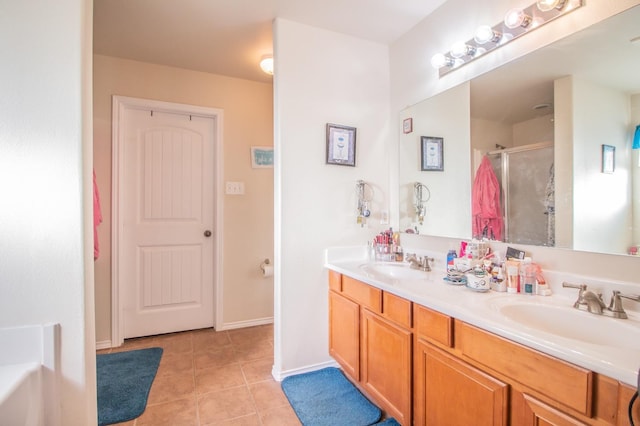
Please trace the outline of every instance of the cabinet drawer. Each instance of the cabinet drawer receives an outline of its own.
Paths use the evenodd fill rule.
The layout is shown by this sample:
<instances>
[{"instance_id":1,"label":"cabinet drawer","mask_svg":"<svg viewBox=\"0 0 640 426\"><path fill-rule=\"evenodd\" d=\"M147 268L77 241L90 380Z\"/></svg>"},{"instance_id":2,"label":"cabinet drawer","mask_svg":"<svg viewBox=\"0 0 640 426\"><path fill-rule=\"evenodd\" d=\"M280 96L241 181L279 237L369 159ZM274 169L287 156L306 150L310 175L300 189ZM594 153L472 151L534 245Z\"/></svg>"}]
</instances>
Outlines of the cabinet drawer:
<instances>
[{"instance_id":1,"label":"cabinet drawer","mask_svg":"<svg viewBox=\"0 0 640 426\"><path fill-rule=\"evenodd\" d=\"M381 313L382 301L382 292L381 290L347 276L342 275L342 294L358 303L362 306L367 308L377 313Z\"/></svg>"},{"instance_id":2,"label":"cabinet drawer","mask_svg":"<svg viewBox=\"0 0 640 426\"><path fill-rule=\"evenodd\" d=\"M330 289L339 293L342 291L342 274L332 270L329 270L329 287Z\"/></svg>"},{"instance_id":3,"label":"cabinet drawer","mask_svg":"<svg viewBox=\"0 0 640 426\"><path fill-rule=\"evenodd\" d=\"M453 347L453 318L416 304L414 310L414 314L416 326L416 333L418 338L434 341L448 347Z\"/></svg>"},{"instance_id":4,"label":"cabinet drawer","mask_svg":"<svg viewBox=\"0 0 640 426\"><path fill-rule=\"evenodd\" d=\"M387 292L383 291L382 316L398 324L407 328L412 328L412 302Z\"/></svg>"},{"instance_id":5,"label":"cabinet drawer","mask_svg":"<svg viewBox=\"0 0 640 426\"><path fill-rule=\"evenodd\" d=\"M460 321L456 321L456 335L455 342L456 346L465 356L515 380L527 387L540 393L591 418L593 390L593 373L587 370L549 356L484 331Z\"/></svg>"}]
</instances>

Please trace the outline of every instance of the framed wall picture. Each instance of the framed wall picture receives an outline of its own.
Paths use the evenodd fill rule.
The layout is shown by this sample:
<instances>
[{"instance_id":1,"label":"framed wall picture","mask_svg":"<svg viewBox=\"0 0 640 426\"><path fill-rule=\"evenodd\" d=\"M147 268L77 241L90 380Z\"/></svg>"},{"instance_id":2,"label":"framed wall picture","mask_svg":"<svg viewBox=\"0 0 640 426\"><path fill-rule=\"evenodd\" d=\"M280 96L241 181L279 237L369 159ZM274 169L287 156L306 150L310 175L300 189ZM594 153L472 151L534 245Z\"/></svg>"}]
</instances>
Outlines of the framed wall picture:
<instances>
[{"instance_id":1,"label":"framed wall picture","mask_svg":"<svg viewBox=\"0 0 640 426\"><path fill-rule=\"evenodd\" d=\"M355 166L356 148L356 128L328 123L326 126L326 164L332 164L350 166Z\"/></svg>"},{"instance_id":2,"label":"framed wall picture","mask_svg":"<svg viewBox=\"0 0 640 426\"><path fill-rule=\"evenodd\" d=\"M261 146L251 146L251 162L252 168L273 168L274 152L273 147Z\"/></svg>"},{"instance_id":3,"label":"framed wall picture","mask_svg":"<svg viewBox=\"0 0 640 426\"><path fill-rule=\"evenodd\" d=\"M412 118L407 118L403 120L403 132L404 134L408 134L412 132L413 131L412 124Z\"/></svg>"},{"instance_id":4,"label":"framed wall picture","mask_svg":"<svg viewBox=\"0 0 640 426\"><path fill-rule=\"evenodd\" d=\"M608 145L602 144L602 173L614 173L615 169L615 146Z\"/></svg>"},{"instance_id":5,"label":"framed wall picture","mask_svg":"<svg viewBox=\"0 0 640 426\"><path fill-rule=\"evenodd\" d=\"M437 137L421 136L421 171L444 171L443 146L443 138Z\"/></svg>"}]
</instances>

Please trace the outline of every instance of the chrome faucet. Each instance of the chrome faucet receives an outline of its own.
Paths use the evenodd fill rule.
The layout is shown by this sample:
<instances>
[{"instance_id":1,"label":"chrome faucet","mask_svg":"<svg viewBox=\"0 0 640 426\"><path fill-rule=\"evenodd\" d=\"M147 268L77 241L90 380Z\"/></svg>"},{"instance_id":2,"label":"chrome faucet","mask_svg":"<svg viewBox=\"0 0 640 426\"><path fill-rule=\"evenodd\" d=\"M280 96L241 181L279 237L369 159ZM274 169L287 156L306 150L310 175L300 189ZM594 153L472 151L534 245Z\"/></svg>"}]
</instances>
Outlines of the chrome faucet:
<instances>
[{"instance_id":1,"label":"chrome faucet","mask_svg":"<svg viewBox=\"0 0 640 426\"><path fill-rule=\"evenodd\" d=\"M623 307L621 298L625 298L636 301L636 302L640 302L640 295L629 295L621 294L620 291L613 290L612 295L608 309L611 313L614 318L627 319L628 317Z\"/></svg>"},{"instance_id":2,"label":"chrome faucet","mask_svg":"<svg viewBox=\"0 0 640 426\"><path fill-rule=\"evenodd\" d=\"M433 262L435 260L427 256L421 257L415 255L417 254L411 254L407 253L405 256L405 261L409 262L412 269L419 269L426 272L431 271L431 266L429 262Z\"/></svg>"},{"instance_id":3,"label":"chrome faucet","mask_svg":"<svg viewBox=\"0 0 640 426\"><path fill-rule=\"evenodd\" d=\"M606 306L602 300L601 295L597 294L590 290L587 290L587 286L583 284L578 285L565 282L563 282L563 287L574 288L580 289L579 290L578 298L572 307L578 309L582 306L586 306L588 312L598 314L603 314L603 309L606 309Z\"/></svg>"},{"instance_id":4,"label":"chrome faucet","mask_svg":"<svg viewBox=\"0 0 640 426\"><path fill-rule=\"evenodd\" d=\"M588 287L584 284L579 285L563 282L563 287L580 289L579 290L578 298L572 307L578 309L582 306L586 306L588 312L601 315L606 315L615 318L624 319L628 318L622 304L621 298L626 298L640 303L640 295L629 295L621 294L620 291L613 290L609 306L607 308L602 299L602 295L586 289Z\"/></svg>"}]
</instances>

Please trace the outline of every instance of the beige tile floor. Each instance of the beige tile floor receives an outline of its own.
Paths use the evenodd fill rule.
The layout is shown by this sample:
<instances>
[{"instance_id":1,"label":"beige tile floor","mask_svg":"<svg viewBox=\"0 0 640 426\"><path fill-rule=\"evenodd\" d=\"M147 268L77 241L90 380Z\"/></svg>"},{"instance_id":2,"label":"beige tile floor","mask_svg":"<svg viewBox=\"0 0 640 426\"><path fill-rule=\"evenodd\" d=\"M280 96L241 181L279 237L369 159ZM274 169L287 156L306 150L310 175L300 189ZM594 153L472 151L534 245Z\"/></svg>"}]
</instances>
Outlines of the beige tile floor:
<instances>
[{"instance_id":1,"label":"beige tile floor","mask_svg":"<svg viewBox=\"0 0 640 426\"><path fill-rule=\"evenodd\" d=\"M126 340L122 347L98 351L99 354L151 347L160 347L164 349L158 372L151 389L146 410L139 418L118 425L134 426L153 425L196 426L215 425L238 426L278 426L301 425L280 387L271 375L273 360L273 326L267 325L234 330L217 332L212 329L199 330Z\"/></svg>"}]
</instances>

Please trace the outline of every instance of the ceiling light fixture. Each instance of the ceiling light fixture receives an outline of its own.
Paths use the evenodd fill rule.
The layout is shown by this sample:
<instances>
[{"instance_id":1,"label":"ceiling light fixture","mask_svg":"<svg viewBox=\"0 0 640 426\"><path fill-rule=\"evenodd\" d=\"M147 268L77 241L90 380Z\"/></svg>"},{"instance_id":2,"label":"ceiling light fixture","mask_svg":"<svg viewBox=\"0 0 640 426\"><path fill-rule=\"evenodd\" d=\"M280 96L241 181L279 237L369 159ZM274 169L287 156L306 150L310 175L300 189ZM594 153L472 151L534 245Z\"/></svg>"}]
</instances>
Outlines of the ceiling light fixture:
<instances>
[{"instance_id":1,"label":"ceiling light fixture","mask_svg":"<svg viewBox=\"0 0 640 426\"><path fill-rule=\"evenodd\" d=\"M453 70L476 59L481 56L541 26L582 6L585 0L536 0L533 4L523 9L511 9L505 15L503 21L492 27L485 25L479 26L471 40L455 42L448 53L436 53L431 60L431 65L438 70L440 78Z\"/></svg>"},{"instance_id":2,"label":"ceiling light fixture","mask_svg":"<svg viewBox=\"0 0 640 426\"><path fill-rule=\"evenodd\" d=\"M260 67L264 73L271 75L273 75L274 71L273 57L270 55L267 55L263 56L260 62Z\"/></svg>"}]
</instances>

